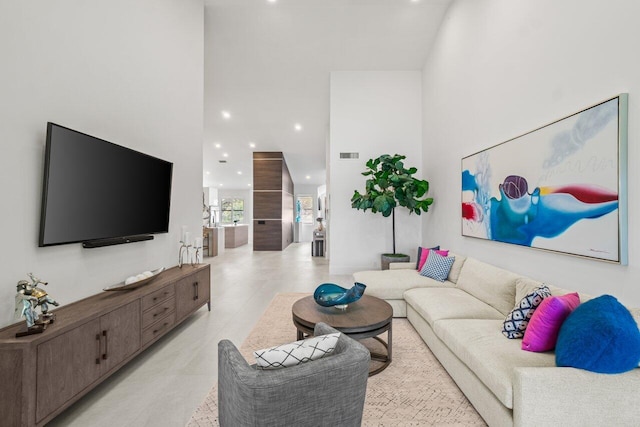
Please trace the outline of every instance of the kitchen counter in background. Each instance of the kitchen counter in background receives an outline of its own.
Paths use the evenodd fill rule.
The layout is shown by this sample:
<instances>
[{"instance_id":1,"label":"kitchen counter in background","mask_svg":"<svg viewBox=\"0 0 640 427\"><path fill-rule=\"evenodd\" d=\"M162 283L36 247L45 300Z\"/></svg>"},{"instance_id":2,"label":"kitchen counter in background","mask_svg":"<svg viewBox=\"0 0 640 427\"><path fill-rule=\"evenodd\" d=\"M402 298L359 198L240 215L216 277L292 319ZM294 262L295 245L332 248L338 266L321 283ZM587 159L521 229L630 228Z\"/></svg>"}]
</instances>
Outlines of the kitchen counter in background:
<instances>
[{"instance_id":1,"label":"kitchen counter in background","mask_svg":"<svg viewBox=\"0 0 640 427\"><path fill-rule=\"evenodd\" d=\"M224 226L225 230L225 248L233 248L248 244L248 230L249 228L247 224L239 224L237 225Z\"/></svg>"}]
</instances>

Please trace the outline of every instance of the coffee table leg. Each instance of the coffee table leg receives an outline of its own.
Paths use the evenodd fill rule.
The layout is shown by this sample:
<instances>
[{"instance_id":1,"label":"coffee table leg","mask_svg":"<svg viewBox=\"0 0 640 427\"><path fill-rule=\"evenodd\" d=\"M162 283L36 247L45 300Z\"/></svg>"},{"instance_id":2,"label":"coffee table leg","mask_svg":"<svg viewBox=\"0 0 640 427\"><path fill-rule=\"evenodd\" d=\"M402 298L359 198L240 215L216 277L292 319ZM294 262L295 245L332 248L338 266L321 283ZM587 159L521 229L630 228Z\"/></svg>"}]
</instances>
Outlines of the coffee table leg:
<instances>
[{"instance_id":1,"label":"coffee table leg","mask_svg":"<svg viewBox=\"0 0 640 427\"><path fill-rule=\"evenodd\" d=\"M298 341L303 339L304 337L304 336L303 332L299 329L297 329L297 339Z\"/></svg>"},{"instance_id":2,"label":"coffee table leg","mask_svg":"<svg viewBox=\"0 0 640 427\"><path fill-rule=\"evenodd\" d=\"M393 322L390 322L388 332L388 337L387 342L388 346L387 350L388 356L388 362L390 363L392 360L392 326Z\"/></svg>"}]
</instances>

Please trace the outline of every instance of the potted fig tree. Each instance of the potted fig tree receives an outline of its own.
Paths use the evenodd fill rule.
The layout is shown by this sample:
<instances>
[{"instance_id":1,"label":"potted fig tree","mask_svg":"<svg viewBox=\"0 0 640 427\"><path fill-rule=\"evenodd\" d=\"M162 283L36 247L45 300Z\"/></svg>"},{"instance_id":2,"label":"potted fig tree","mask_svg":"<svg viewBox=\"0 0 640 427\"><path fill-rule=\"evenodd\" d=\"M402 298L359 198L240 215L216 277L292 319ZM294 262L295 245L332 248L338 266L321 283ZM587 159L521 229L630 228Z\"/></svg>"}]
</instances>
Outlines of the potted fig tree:
<instances>
[{"instance_id":1,"label":"potted fig tree","mask_svg":"<svg viewBox=\"0 0 640 427\"><path fill-rule=\"evenodd\" d=\"M397 154L393 155L384 154L375 159L371 159L366 162L367 170L361 174L368 177L365 184L365 190L362 194L356 189L351 200L351 207L366 212L369 208L374 213L380 213L385 217L392 216L393 253L382 254L381 259L382 269L389 269L389 262L403 262L411 260L408 255L396 253L395 229L395 207L404 207L411 213L421 214L428 211L429 207L433 202L433 198L426 197L429 189L429 181L417 179L413 176L418 170L414 167L406 168L403 161L407 156Z\"/></svg>"}]
</instances>

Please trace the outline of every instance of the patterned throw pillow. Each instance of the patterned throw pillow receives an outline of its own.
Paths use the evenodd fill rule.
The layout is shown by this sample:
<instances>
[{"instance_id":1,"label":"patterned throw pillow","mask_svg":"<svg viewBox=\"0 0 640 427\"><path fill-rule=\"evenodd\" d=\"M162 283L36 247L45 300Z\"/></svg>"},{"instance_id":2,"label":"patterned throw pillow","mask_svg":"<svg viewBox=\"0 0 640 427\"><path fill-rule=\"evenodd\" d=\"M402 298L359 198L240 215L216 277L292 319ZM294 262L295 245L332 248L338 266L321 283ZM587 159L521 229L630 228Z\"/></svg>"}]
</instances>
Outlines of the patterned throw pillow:
<instances>
[{"instance_id":1,"label":"patterned throw pillow","mask_svg":"<svg viewBox=\"0 0 640 427\"><path fill-rule=\"evenodd\" d=\"M319 359L331 354L334 350L339 337L341 333L334 333L315 337L265 349L254 351L254 355L256 359L257 366L262 369L278 369L298 365L310 361Z\"/></svg>"},{"instance_id":2,"label":"patterned throw pillow","mask_svg":"<svg viewBox=\"0 0 640 427\"><path fill-rule=\"evenodd\" d=\"M417 252L416 265L416 270L418 270L418 272L421 268L420 264L421 256L423 251L427 251L430 249L436 250L440 250L440 245L431 248L419 247L418 248Z\"/></svg>"},{"instance_id":3,"label":"patterned throw pillow","mask_svg":"<svg viewBox=\"0 0 640 427\"><path fill-rule=\"evenodd\" d=\"M513 310L508 314L503 324L503 328L502 332L507 338L512 339L523 338L527 326L535 310L542 302L544 298L551 296L551 293L549 289L546 285L542 285L523 297Z\"/></svg>"},{"instance_id":4,"label":"patterned throw pillow","mask_svg":"<svg viewBox=\"0 0 640 427\"><path fill-rule=\"evenodd\" d=\"M447 278L455 259L454 257L443 257L431 249L423 267L420 271L420 275L431 278L440 282L444 282Z\"/></svg>"},{"instance_id":5,"label":"patterned throw pillow","mask_svg":"<svg viewBox=\"0 0 640 427\"><path fill-rule=\"evenodd\" d=\"M419 262L418 260L419 265L418 270L421 270L425 263L431 251L430 250L426 250L421 253L421 256ZM447 257L449 253L449 250L436 250L434 249L435 252L444 257Z\"/></svg>"}]
</instances>

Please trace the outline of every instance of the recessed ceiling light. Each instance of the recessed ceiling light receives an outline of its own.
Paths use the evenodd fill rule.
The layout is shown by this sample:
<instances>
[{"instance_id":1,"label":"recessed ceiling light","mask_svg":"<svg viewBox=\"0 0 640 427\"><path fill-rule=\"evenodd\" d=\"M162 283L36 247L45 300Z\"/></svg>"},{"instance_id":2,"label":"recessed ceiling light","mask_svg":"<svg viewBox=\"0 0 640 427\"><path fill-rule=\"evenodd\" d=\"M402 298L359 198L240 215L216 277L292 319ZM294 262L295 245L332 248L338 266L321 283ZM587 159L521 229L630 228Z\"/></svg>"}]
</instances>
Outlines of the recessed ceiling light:
<instances>
[{"instance_id":1,"label":"recessed ceiling light","mask_svg":"<svg viewBox=\"0 0 640 427\"><path fill-rule=\"evenodd\" d=\"M221 148L221 144L220 143L216 143L214 144L215 148Z\"/></svg>"},{"instance_id":2,"label":"recessed ceiling light","mask_svg":"<svg viewBox=\"0 0 640 427\"><path fill-rule=\"evenodd\" d=\"M210 175L210 171L206 171L206 173L205 171L206 175Z\"/></svg>"},{"instance_id":3,"label":"recessed ceiling light","mask_svg":"<svg viewBox=\"0 0 640 427\"><path fill-rule=\"evenodd\" d=\"M238 176L239 175L242 175L242 171L237 171Z\"/></svg>"},{"instance_id":4,"label":"recessed ceiling light","mask_svg":"<svg viewBox=\"0 0 640 427\"><path fill-rule=\"evenodd\" d=\"M220 183L219 186L222 187L223 185L224 184Z\"/></svg>"},{"instance_id":5,"label":"recessed ceiling light","mask_svg":"<svg viewBox=\"0 0 640 427\"><path fill-rule=\"evenodd\" d=\"M302 125L300 123L296 123L294 126L294 129L299 132L300 131L302 130Z\"/></svg>"},{"instance_id":6,"label":"recessed ceiling light","mask_svg":"<svg viewBox=\"0 0 640 427\"><path fill-rule=\"evenodd\" d=\"M255 148L256 146L257 145L253 142L250 142L249 145L251 148Z\"/></svg>"},{"instance_id":7,"label":"recessed ceiling light","mask_svg":"<svg viewBox=\"0 0 640 427\"><path fill-rule=\"evenodd\" d=\"M311 178L308 174L305 178L308 180Z\"/></svg>"},{"instance_id":8,"label":"recessed ceiling light","mask_svg":"<svg viewBox=\"0 0 640 427\"><path fill-rule=\"evenodd\" d=\"M248 187L251 187L252 184L250 183L246 185L250 186Z\"/></svg>"},{"instance_id":9,"label":"recessed ceiling light","mask_svg":"<svg viewBox=\"0 0 640 427\"><path fill-rule=\"evenodd\" d=\"M276 3L277 0L266 0L270 3Z\"/></svg>"},{"instance_id":10,"label":"recessed ceiling light","mask_svg":"<svg viewBox=\"0 0 640 427\"><path fill-rule=\"evenodd\" d=\"M226 111L222 111L221 113L223 118L227 120L231 118L231 116L230 112Z\"/></svg>"},{"instance_id":11,"label":"recessed ceiling light","mask_svg":"<svg viewBox=\"0 0 640 427\"><path fill-rule=\"evenodd\" d=\"M228 153L223 153L223 157L226 157L224 158L228 157Z\"/></svg>"}]
</instances>

